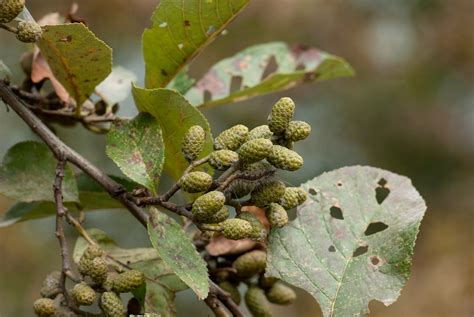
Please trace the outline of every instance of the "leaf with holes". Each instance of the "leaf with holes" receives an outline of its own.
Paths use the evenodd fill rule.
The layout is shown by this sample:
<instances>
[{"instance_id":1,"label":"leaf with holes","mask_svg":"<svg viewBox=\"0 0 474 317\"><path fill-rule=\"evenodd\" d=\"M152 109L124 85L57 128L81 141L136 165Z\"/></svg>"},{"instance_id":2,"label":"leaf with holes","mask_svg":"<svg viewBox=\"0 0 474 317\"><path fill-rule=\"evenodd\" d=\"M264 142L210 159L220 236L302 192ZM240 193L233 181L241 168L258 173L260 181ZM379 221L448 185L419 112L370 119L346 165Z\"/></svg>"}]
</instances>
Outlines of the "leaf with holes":
<instances>
[{"instance_id":1,"label":"leaf with holes","mask_svg":"<svg viewBox=\"0 0 474 317\"><path fill-rule=\"evenodd\" d=\"M178 179L182 174L189 164L185 159L181 152L181 145L185 134L189 127L195 125L199 125L206 131L206 139L203 151L200 156L200 158L210 153L213 148L213 143L209 125L206 119L199 110L194 107L180 94L176 91L168 89L144 89L133 86L132 93L137 107L140 111L149 113L157 119L163 132L163 137L165 145L165 170L170 173L174 179ZM211 171L208 166L202 167L211 173Z\"/></svg>"},{"instance_id":2,"label":"leaf with holes","mask_svg":"<svg viewBox=\"0 0 474 317\"><path fill-rule=\"evenodd\" d=\"M54 201L52 186L54 182L57 162L54 156L45 144L32 141L25 141L17 144L10 148L3 159L2 167L0 165L0 193L12 199L23 202L44 201ZM78 202L78 191L72 169L67 165L65 172L62 189L65 202Z\"/></svg>"},{"instance_id":3,"label":"leaf with holes","mask_svg":"<svg viewBox=\"0 0 474 317\"><path fill-rule=\"evenodd\" d=\"M348 76L352 76L354 71L346 61L340 58L311 47L306 47L299 45L290 48L286 43L278 42L271 42L250 47L229 58L223 60L214 65L195 86L186 93L186 98L194 105L207 108L248 99L257 96L288 89L303 83Z\"/></svg>"},{"instance_id":4,"label":"leaf with holes","mask_svg":"<svg viewBox=\"0 0 474 317\"><path fill-rule=\"evenodd\" d=\"M358 316L368 313L368 305L371 300L378 300L387 305L395 302L409 277L414 245L418 230L426 208L425 203L408 178L377 168L356 166L343 168L324 174L302 185L309 194L308 200L297 209L297 218L284 228L271 231L268 253L267 275L277 277L306 290L318 301L325 316ZM385 188L385 194L381 196L379 188Z\"/></svg>"},{"instance_id":5,"label":"leaf with holes","mask_svg":"<svg viewBox=\"0 0 474 317\"><path fill-rule=\"evenodd\" d=\"M79 106L94 92L95 87L105 79L111 71L112 67L112 49L96 37L84 24L78 23L71 24L53 25L48 25L43 27L43 34L42 38L38 44L42 54L47 61L56 78L76 101Z\"/></svg>"},{"instance_id":6,"label":"leaf with holes","mask_svg":"<svg viewBox=\"0 0 474 317\"><path fill-rule=\"evenodd\" d=\"M148 224L148 233L152 244L158 252L160 257L176 274L185 283L193 290L201 300L207 297L209 290L207 266L206 262L200 256L191 240L187 235L179 224L165 214L151 207L150 212L150 216Z\"/></svg>"},{"instance_id":7,"label":"leaf with holes","mask_svg":"<svg viewBox=\"0 0 474 317\"><path fill-rule=\"evenodd\" d=\"M146 88L153 88L165 87L187 63L191 60L219 35L222 31L250 1L248 0L215 0L211 1L193 0L186 1L178 0L162 0L156 9L152 17L152 27L144 31L142 38L142 46L146 71Z\"/></svg>"},{"instance_id":8,"label":"leaf with holes","mask_svg":"<svg viewBox=\"0 0 474 317\"><path fill-rule=\"evenodd\" d=\"M147 113L140 113L132 121L123 121L115 123L110 130L107 136L107 144L106 151L108 156L116 163L123 173L138 183L144 186L156 194L156 192L163 165L165 150L160 125L154 117Z\"/></svg>"}]
</instances>

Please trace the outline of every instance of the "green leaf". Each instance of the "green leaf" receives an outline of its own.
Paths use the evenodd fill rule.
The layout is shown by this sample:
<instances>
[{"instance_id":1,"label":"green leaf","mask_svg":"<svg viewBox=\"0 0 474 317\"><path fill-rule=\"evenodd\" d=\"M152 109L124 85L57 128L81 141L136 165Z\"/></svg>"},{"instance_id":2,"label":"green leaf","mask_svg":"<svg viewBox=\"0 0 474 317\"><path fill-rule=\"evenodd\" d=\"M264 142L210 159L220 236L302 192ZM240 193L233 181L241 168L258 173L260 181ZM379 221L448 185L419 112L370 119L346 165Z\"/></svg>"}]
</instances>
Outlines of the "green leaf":
<instances>
[{"instance_id":1,"label":"green leaf","mask_svg":"<svg viewBox=\"0 0 474 317\"><path fill-rule=\"evenodd\" d=\"M96 37L84 24L78 23L71 24L53 25L48 25L43 27L43 35L41 40L38 44L42 54L45 58L56 77L76 101L79 106L94 92L95 87L105 79L111 71L112 67L112 49Z\"/></svg>"},{"instance_id":2,"label":"green leaf","mask_svg":"<svg viewBox=\"0 0 474 317\"><path fill-rule=\"evenodd\" d=\"M0 79L7 79L11 78L12 75L10 70L8 66L1 60L0 61ZM192 82L191 86L193 84Z\"/></svg>"},{"instance_id":3,"label":"green leaf","mask_svg":"<svg viewBox=\"0 0 474 317\"><path fill-rule=\"evenodd\" d=\"M309 194L308 200L298 208L296 219L283 229L271 231L267 262L267 275L277 277L306 290L319 302L324 316L359 316L368 313L368 305L371 300L378 300L388 306L396 300L409 277L414 244L426 207L425 203L408 178L377 168L356 166L343 168L324 174L302 185Z\"/></svg>"},{"instance_id":4,"label":"green leaf","mask_svg":"<svg viewBox=\"0 0 474 317\"><path fill-rule=\"evenodd\" d=\"M150 216L148 224L148 231L151 243L158 252L160 257L176 274L185 283L192 289L200 299L206 298L209 292L208 275L206 263L198 253L191 240L179 225L173 219L153 208L150 208Z\"/></svg>"},{"instance_id":5,"label":"green leaf","mask_svg":"<svg viewBox=\"0 0 474 317\"><path fill-rule=\"evenodd\" d=\"M42 201L54 201L53 186L57 162L53 155L46 145L42 143L30 141L26 141L17 144L10 148L3 159L2 165L0 168L0 193L12 199L23 202ZM65 172L62 188L65 202L78 202L78 191L72 170L68 165Z\"/></svg>"},{"instance_id":6,"label":"green leaf","mask_svg":"<svg viewBox=\"0 0 474 317\"><path fill-rule=\"evenodd\" d=\"M163 165L165 152L160 125L154 117L147 113L140 113L132 121L119 121L112 126L107 136L107 142L106 153L117 165L122 171L122 172L133 180L149 189L155 194L157 189Z\"/></svg>"},{"instance_id":7,"label":"green leaf","mask_svg":"<svg viewBox=\"0 0 474 317\"><path fill-rule=\"evenodd\" d=\"M170 89L175 90L181 94L184 95L194 84L196 80L188 75L188 67L186 66L180 71L172 81L168 84L166 88Z\"/></svg>"},{"instance_id":8,"label":"green leaf","mask_svg":"<svg viewBox=\"0 0 474 317\"><path fill-rule=\"evenodd\" d=\"M271 42L250 47L229 58L223 60L214 65L194 87L187 92L186 97L194 105L204 108L209 108L224 104L245 100L250 98L291 88L304 83L348 76L352 76L354 72L348 63L340 58L311 47L295 46L290 48L286 43L278 42Z\"/></svg>"},{"instance_id":9,"label":"green leaf","mask_svg":"<svg viewBox=\"0 0 474 317\"><path fill-rule=\"evenodd\" d=\"M213 148L213 143L209 125L206 119L199 110L189 104L187 100L177 92L169 89L145 89L134 86L132 92L135 102L139 111L147 112L154 116L158 121L162 129L165 146L165 170L170 173L174 179L178 179L189 164L185 159L181 152L181 146L184 135L189 128L194 125L200 125L206 132L206 140L203 151L200 158L210 153Z\"/></svg>"},{"instance_id":10,"label":"green leaf","mask_svg":"<svg viewBox=\"0 0 474 317\"><path fill-rule=\"evenodd\" d=\"M108 77L95 88L96 93L110 106L116 104L125 100L129 96L131 89L132 82L137 81L137 76L132 72L120 66L116 66L118 67L114 67Z\"/></svg>"},{"instance_id":11,"label":"green leaf","mask_svg":"<svg viewBox=\"0 0 474 317\"><path fill-rule=\"evenodd\" d=\"M165 87L185 65L203 50L209 43L213 41L249 2L249 0L214 0L210 1L192 0L187 1L177 0L162 0L156 9L152 17L152 27L144 31L142 38L142 46L146 70L146 88L153 88Z\"/></svg>"}]
</instances>

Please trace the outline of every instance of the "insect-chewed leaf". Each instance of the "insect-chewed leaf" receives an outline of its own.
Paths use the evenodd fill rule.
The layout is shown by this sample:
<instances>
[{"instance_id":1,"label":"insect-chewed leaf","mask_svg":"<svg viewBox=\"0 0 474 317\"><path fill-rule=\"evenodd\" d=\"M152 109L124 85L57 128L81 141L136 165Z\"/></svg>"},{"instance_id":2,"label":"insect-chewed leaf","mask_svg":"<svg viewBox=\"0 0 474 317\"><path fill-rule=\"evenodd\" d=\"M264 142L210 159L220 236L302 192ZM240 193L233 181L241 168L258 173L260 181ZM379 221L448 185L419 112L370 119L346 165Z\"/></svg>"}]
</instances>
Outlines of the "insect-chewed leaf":
<instances>
[{"instance_id":1,"label":"insect-chewed leaf","mask_svg":"<svg viewBox=\"0 0 474 317\"><path fill-rule=\"evenodd\" d=\"M307 201L298 208L297 218L284 228L271 231L266 275L280 278L287 282L306 290L318 301L325 316L349 316L362 315L368 312L367 306L371 300L378 300L387 305L395 302L409 277L414 245L418 230L426 208L425 203L408 178L375 168L355 166L343 168L324 174L302 185L309 194Z\"/></svg>"}]
</instances>

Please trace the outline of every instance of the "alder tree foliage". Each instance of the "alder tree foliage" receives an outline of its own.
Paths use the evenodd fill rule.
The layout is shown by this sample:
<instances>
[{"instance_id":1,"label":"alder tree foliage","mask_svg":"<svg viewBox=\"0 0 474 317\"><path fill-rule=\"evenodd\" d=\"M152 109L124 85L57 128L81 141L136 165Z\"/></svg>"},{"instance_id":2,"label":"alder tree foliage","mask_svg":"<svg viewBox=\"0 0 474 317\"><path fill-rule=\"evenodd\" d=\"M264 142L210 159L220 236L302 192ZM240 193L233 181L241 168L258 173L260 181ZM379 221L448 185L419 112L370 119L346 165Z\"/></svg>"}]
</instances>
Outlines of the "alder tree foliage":
<instances>
[{"instance_id":1,"label":"alder tree foliage","mask_svg":"<svg viewBox=\"0 0 474 317\"><path fill-rule=\"evenodd\" d=\"M112 49L96 36L76 14L77 5L65 16L53 13L34 21L22 0L0 0L0 28L13 34L10 40L30 43L20 61L25 77L22 83L12 83L7 65L0 61L0 97L11 111L1 114L7 116L18 115L37 135L42 142L25 141L14 145L6 154L0 167L0 193L16 201L0 222L0 227L47 216L56 216L55 232L60 244L61 270L47 275L32 308L38 316L124 316L148 313L163 316L175 316L175 294L189 288L218 316L271 316L275 305L290 305L296 300L295 286L307 291L318 301L324 316L358 316L368 313L368 302L377 300L389 305L396 300L409 277L414 244L426 205L408 178L377 168L363 166L345 167L316 177L297 187L287 187L281 170L297 173L304 161L293 149L294 142L303 142L311 132L310 124L303 121L292 99L287 97L276 100L268 117L255 127L238 124L212 136L210 125L201 110L288 89L300 84L353 75L353 70L343 59L306 45L291 45L281 42L266 43L250 47L217 63L197 81L189 76L187 66L205 47L222 34L227 26L248 4L250 0L162 0L153 14L151 27L143 31L142 44L145 66L145 88L136 84L136 75L120 66L112 64ZM122 249L102 230L87 227L87 212L102 209L125 209L143 225L150 238L149 248ZM64 126L81 125L92 133L107 133L106 155L123 171L121 176L107 175L57 137L54 128L58 124ZM134 118L121 118L116 111L130 92L138 113ZM63 230L67 224L78 230L74 250L69 250ZM164 192L159 185L163 172L175 180L174 184ZM289 222L288 211L296 211L296 218Z\"/></svg>"}]
</instances>

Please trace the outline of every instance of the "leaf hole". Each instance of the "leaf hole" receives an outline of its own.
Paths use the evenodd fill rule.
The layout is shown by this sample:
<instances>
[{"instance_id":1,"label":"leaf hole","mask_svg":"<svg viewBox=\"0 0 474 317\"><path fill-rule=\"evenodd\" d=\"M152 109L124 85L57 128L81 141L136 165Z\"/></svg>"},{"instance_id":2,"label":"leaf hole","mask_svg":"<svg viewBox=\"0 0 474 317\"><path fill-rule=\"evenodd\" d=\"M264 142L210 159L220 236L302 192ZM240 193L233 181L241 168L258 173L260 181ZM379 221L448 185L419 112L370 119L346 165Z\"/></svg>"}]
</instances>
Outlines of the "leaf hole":
<instances>
[{"instance_id":1,"label":"leaf hole","mask_svg":"<svg viewBox=\"0 0 474 317\"><path fill-rule=\"evenodd\" d=\"M276 72L278 69L278 64L276 59L274 55L272 55L269 59L262 74L261 79L262 81L272 74Z\"/></svg>"},{"instance_id":2,"label":"leaf hole","mask_svg":"<svg viewBox=\"0 0 474 317\"><path fill-rule=\"evenodd\" d=\"M329 252L335 252L336 250L334 246L332 244L328 249Z\"/></svg>"},{"instance_id":3,"label":"leaf hole","mask_svg":"<svg viewBox=\"0 0 474 317\"><path fill-rule=\"evenodd\" d=\"M387 198L390 193L390 190L386 187L377 187L375 191L376 193L376 199L378 203L378 204L382 204L383 201Z\"/></svg>"},{"instance_id":4,"label":"leaf hole","mask_svg":"<svg viewBox=\"0 0 474 317\"><path fill-rule=\"evenodd\" d=\"M382 222L374 222L369 224L364 233L367 236L375 234L384 230L388 228L389 226Z\"/></svg>"},{"instance_id":5,"label":"leaf hole","mask_svg":"<svg viewBox=\"0 0 474 317\"><path fill-rule=\"evenodd\" d=\"M208 90L204 90L203 95L203 97L204 103L208 102L212 100L212 95L210 91Z\"/></svg>"},{"instance_id":6,"label":"leaf hole","mask_svg":"<svg viewBox=\"0 0 474 317\"><path fill-rule=\"evenodd\" d=\"M336 206L332 206L330 209L330 214L333 218L337 219L342 220L344 219L342 209Z\"/></svg>"},{"instance_id":7,"label":"leaf hole","mask_svg":"<svg viewBox=\"0 0 474 317\"><path fill-rule=\"evenodd\" d=\"M378 181L378 185L382 186L380 187L385 187L387 183L387 181L383 178L382 178Z\"/></svg>"},{"instance_id":8,"label":"leaf hole","mask_svg":"<svg viewBox=\"0 0 474 317\"><path fill-rule=\"evenodd\" d=\"M309 194L313 195L317 195L317 191L313 188L310 188L308 192L309 192Z\"/></svg>"},{"instance_id":9,"label":"leaf hole","mask_svg":"<svg viewBox=\"0 0 474 317\"><path fill-rule=\"evenodd\" d=\"M243 77L241 76L232 76L231 79L229 91L230 95L231 94L240 90L242 86L243 81Z\"/></svg>"},{"instance_id":10,"label":"leaf hole","mask_svg":"<svg viewBox=\"0 0 474 317\"><path fill-rule=\"evenodd\" d=\"M357 257L366 253L367 253L368 249L368 248L367 244L366 246L360 246L354 251L352 256L355 257Z\"/></svg>"},{"instance_id":11,"label":"leaf hole","mask_svg":"<svg viewBox=\"0 0 474 317\"><path fill-rule=\"evenodd\" d=\"M370 259L371 263L375 266L379 264L380 263L380 259L376 256L374 256L370 257Z\"/></svg>"},{"instance_id":12,"label":"leaf hole","mask_svg":"<svg viewBox=\"0 0 474 317\"><path fill-rule=\"evenodd\" d=\"M341 181L340 181L336 184L338 187L342 187L343 185Z\"/></svg>"}]
</instances>

